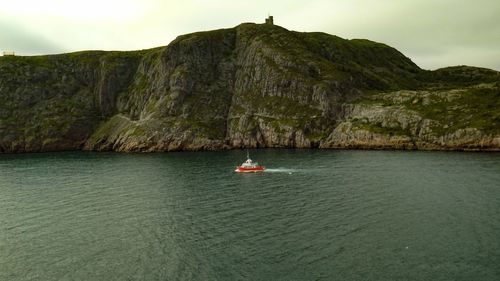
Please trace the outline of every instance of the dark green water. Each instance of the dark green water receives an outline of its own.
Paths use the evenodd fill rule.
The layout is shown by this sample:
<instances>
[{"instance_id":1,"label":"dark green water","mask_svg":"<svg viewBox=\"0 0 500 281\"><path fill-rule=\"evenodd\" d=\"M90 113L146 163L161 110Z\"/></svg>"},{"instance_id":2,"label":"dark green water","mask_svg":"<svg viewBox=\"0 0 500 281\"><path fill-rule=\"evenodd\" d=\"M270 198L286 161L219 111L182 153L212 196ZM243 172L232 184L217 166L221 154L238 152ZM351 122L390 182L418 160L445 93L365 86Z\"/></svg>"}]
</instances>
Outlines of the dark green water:
<instances>
[{"instance_id":1,"label":"dark green water","mask_svg":"<svg viewBox=\"0 0 500 281\"><path fill-rule=\"evenodd\" d=\"M0 280L500 280L500 153L482 153L301 150L260 150L251 152L254 159L272 169L262 174L235 174L234 166L245 159L245 151L153 154L73 153L0 155Z\"/></svg>"}]
</instances>

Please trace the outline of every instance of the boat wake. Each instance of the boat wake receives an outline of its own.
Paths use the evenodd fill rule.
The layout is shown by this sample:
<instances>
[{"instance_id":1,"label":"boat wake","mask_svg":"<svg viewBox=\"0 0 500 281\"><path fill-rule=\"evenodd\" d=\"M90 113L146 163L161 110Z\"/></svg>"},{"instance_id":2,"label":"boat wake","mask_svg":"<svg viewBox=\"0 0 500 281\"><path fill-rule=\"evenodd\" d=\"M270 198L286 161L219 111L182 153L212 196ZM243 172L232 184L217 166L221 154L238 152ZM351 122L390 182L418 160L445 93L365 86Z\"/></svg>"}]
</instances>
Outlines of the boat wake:
<instances>
[{"instance_id":1,"label":"boat wake","mask_svg":"<svg viewBox=\"0 0 500 281\"><path fill-rule=\"evenodd\" d=\"M278 168L272 169L268 168L264 171L267 173L286 173L291 174L296 172L299 171L295 169L283 168Z\"/></svg>"}]
</instances>

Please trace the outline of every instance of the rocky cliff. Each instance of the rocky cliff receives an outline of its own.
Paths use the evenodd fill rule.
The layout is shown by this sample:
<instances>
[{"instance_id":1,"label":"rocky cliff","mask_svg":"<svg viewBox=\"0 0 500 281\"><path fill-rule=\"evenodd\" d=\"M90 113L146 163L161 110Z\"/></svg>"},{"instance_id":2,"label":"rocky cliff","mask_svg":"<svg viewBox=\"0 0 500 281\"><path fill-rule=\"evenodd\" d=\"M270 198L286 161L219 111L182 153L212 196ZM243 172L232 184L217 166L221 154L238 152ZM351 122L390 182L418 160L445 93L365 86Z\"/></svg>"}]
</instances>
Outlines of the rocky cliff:
<instances>
[{"instance_id":1,"label":"rocky cliff","mask_svg":"<svg viewBox=\"0 0 500 281\"><path fill-rule=\"evenodd\" d=\"M320 145L324 148L369 148L378 149L385 148L408 149L443 150L497 150L500 146L500 116L497 112L500 108L500 89L499 84L481 84L459 89L441 89L412 91L402 90L394 92L378 93L366 96L356 103L347 103L342 106L343 115L338 124L333 131Z\"/></svg>"},{"instance_id":2,"label":"rocky cliff","mask_svg":"<svg viewBox=\"0 0 500 281\"><path fill-rule=\"evenodd\" d=\"M500 150L500 72L470 67L457 67L431 71L422 70L400 52L386 45L366 40L348 40L322 33L300 33L269 25L243 24L234 28L184 35L179 37L166 47L132 52L111 52L93 51L47 56L23 57L0 57L0 152L29 152L86 149L91 150L140 151L201 150L248 147L449 149Z\"/></svg>"}]
</instances>

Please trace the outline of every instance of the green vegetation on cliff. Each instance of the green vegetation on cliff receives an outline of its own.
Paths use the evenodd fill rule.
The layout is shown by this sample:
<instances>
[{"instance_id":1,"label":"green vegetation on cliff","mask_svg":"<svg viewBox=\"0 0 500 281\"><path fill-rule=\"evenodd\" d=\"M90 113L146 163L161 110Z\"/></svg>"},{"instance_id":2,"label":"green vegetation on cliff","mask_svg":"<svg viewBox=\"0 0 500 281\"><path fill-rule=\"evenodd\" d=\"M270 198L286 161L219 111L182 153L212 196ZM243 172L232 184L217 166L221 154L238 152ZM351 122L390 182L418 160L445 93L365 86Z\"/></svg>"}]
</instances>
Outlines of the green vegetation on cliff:
<instances>
[{"instance_id":1,"label":"green vegetation on cliff","mask_svg":"<svg viewBox=\"0 0 500 281\"><path fill-rule=\"evenodd\" d=\"M500 74L493 70L462 66L429 71L422 70L409 59L395 49L380 43L359 39L349 40L323 33L305 33L289 31L279 26L252 24L242 24L234 28L181 35L166 47L128 52L86 51L59 55L24 57L0 57L0 152L17 152L82 149L129 151L151 151L217 149L236 147L340 147L351 142L353 147L384 141L384 136L388 138L387 147L395 147L394 136L399 143L402 138L414 145L424 143L417 148L443 149L478 147L482 149L498 149L500 145L499 96ZM468 138L466 142L456 142L457 138ZM474 146L474 141L481 142L481 146Z\"/></svg>"},{"instance_id":2,"label":"green vegetation on cliff","mask_svg":"<svg viewBox=\"0 0 500 281\"><path fill-rule=\"evenodd\" d=\"M473 128L492 134L500 134L500 83L482 84L467 87L450 89L437 89L418 91L401 91L397 93L379 93L365 96L358 101L360 104L369 105L379 105L385 108L394 107L414 112L424 119L432 120L437 122L433 127L434 131L440 135L453 132L460 129Z\"/></svg>"}]
</instances>

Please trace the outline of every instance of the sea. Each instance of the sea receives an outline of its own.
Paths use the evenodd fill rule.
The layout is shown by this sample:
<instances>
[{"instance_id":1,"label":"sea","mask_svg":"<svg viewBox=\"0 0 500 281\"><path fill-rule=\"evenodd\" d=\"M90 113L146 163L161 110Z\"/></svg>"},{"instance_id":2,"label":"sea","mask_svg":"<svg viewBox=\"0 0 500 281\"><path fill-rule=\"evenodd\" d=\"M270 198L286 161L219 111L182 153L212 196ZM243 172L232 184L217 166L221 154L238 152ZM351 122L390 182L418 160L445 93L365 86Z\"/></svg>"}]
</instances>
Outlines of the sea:
<instances>
[{"instance_id":1,"label":"sea","mask_svg":"<svg viewBox=\"0 0 500 281\"><path fill-rule=\"evenodd\" d=\"M475 280L500 280L500 153L460 152L259 149L250 151L251 158L268 168L264 173L240 174L234 172L235 167L246 159L246 150L207 152L180 152L140 154L81 152L0 155L0 281L25 280Z\"/></svg>"}]
</instances>

